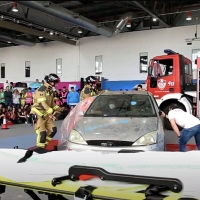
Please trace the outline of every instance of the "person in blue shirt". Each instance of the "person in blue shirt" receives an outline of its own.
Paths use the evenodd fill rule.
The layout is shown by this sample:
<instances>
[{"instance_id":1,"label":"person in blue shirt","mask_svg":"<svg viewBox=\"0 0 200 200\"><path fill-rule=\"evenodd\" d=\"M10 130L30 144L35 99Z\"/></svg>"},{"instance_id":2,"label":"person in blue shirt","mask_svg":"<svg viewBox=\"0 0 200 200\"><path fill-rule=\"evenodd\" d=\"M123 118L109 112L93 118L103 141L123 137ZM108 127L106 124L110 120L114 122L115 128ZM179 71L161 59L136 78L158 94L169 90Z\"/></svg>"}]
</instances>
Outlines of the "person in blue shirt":
<instances>
[{"instance_id":1,"label":"person in blue shirt","mask_svg":"<svg viewBox=\"0 0 200 200\"><path fill-rule=\"evenodd\" d=\"M80 96L78 92L74 90L74 87L71 87L71 91L68 93L67 98L67 103L69 106L70 107L75 107L80 101Z\"/></svg>"}]
</instances>

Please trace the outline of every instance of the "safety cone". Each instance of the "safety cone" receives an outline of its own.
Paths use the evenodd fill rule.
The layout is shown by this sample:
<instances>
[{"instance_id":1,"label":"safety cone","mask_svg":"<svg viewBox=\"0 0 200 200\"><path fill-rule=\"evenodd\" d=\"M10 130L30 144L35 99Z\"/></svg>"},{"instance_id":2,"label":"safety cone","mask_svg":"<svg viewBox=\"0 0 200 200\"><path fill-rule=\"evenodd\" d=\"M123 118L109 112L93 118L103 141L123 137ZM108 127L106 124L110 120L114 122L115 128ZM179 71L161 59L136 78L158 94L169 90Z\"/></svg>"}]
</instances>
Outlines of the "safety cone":
<instances>
[{"instance_id":1,"label":"safety cone","mask_svg":"<svg viewBox=\"0 0 200 200\"><path fill-rule=\"evenodd\" d=\"M6 117L4 115L3 122L1 129L5 129L3 130L8 129L9 129L7 125Z\"/></svg>"}]
</instances>

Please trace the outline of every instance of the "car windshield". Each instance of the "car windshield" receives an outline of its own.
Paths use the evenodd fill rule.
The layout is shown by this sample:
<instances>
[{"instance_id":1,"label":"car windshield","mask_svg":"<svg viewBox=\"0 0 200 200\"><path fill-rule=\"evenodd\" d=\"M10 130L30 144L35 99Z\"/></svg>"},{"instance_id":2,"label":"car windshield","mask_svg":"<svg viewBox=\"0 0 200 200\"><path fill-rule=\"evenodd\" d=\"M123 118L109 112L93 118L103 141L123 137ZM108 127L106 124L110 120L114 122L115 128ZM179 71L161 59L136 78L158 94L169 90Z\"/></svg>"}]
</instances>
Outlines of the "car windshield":
<instances>
[{"instance_id":1,"label":"car windshield","mask_svg":"<svg viewBox=\"0 0 200 200\"><path fill-rule=\"evenodd\" d=\"M157 115L151 97L147 95L135 94L121 94L119 95L102 95L97 97L86 112L84 116L87 117L156 117Z\"/></svg>"}]
</instances>

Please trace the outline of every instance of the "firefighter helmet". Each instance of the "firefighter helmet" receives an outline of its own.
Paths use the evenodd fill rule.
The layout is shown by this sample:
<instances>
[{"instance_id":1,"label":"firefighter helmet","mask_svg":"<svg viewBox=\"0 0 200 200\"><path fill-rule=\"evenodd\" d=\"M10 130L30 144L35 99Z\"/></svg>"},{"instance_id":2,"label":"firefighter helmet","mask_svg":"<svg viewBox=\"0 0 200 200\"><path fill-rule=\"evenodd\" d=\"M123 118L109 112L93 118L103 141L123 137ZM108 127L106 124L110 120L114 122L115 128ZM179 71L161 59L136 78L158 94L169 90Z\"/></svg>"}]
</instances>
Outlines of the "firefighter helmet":
<instances>
[{"instance_id":1,"label":"firefighter helmet","mask_svg":"<svg viewBox=\"0 0 200 200\"><path fill-rule=\"evenodd\" d=\"M45 77L44 79L47 83L54 82L52 83L56 84L60 82L60 80L59 76L53 73L50 74L46 76Z\"/></svg>"},{"instance_id":2,"label":"firefighter helmet","mask_svg":"<svg viewBox=\"0 0 200 200\"><path fill-rule=\"evenodd\" d=\"M96 79L94 76L88 76L86 79L86 83L89 84L90 83L95 84L97 80Z\"/></svg>"}]
</instances>

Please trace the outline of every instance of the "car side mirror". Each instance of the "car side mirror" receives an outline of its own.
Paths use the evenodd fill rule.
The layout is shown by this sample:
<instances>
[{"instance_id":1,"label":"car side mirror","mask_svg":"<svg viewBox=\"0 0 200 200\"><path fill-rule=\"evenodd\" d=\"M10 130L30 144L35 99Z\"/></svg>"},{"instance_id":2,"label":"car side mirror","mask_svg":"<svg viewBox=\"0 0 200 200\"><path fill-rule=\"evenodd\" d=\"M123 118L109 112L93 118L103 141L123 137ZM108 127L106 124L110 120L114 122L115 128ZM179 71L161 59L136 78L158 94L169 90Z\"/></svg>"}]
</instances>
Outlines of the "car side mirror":
<instances>
[{"instance_id":1,"label":"car side mirror","mask_svg":"<svg viewBox=\"0 0 200 200\"><path fill-rule=\"evenodd\" d=\"M148 75L152 75L152 67L150 65L148 68Z\"/></svg>"}]
</instances>

